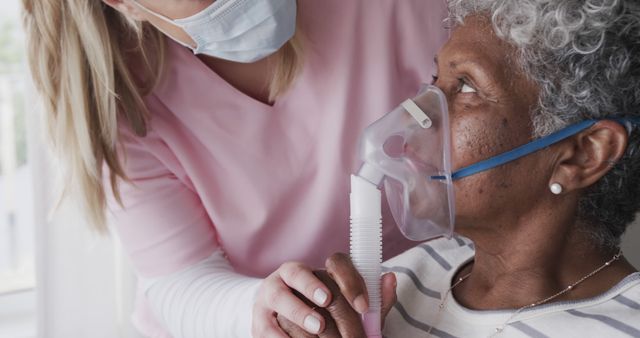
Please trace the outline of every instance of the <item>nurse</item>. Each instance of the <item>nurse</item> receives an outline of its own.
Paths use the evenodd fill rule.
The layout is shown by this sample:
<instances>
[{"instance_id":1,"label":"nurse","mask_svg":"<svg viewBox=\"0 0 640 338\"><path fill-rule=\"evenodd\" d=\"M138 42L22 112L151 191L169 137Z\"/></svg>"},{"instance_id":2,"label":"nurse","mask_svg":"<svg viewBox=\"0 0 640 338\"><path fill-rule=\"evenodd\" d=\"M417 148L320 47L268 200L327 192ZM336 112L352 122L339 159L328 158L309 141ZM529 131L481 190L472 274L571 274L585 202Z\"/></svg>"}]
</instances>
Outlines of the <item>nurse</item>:
<instances>
[{"instance_id":1,"label":"nurse","mask_svg":"<svg viewBox=\"0 0 640 338\"><path fill-rule=\"evenodd\" d=\"M441 21L447 16L443 1L288 0L23 0L33 78L43 98L51 139L67 174L67 190L84 202L90 219L98 230L111 229L118 235L139 276L140 289L134 323L147 337L286 337L274 317L278 313L312 334L325 330L324 317L291 293L295 289L319 307L328 305L332 296L327 287L311 273L332 252L348 250L348 176L357 168L356 143L361 130L420 87L433 73L430 61L447 36ZM410 247L387 218L384 232L385 256L390 257ZM361 313L368 307L365 295L353 295L348 302Z\"/></svg>"}]
</instances>

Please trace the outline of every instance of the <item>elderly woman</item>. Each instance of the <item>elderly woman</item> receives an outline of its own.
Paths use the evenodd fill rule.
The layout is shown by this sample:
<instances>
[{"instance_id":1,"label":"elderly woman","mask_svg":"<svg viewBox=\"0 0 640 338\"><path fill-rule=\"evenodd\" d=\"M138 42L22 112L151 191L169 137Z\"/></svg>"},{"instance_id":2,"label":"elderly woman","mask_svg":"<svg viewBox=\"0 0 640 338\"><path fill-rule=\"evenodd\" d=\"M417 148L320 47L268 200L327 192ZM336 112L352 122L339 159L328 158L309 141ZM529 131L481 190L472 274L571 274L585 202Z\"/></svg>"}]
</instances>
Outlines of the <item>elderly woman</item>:
<instances>
[{"instance_id":1,"label":"elderly woman","mask_svg":"<svg viewBox=\"0 0 640 338\"><path fill-rule=\"evenodd\" d=\"M434 83L447 97L451 123L453 168L462 168L561 131L573 130L573 135L520 158L455 181L455 237L427 242L385 263L387 269L397 274L397 300L385 320L385 337L615 337L640 336L640 273L625 260L619 248L620 238L640 207L640 3L636 0L507 1L453 0L449 4L453 33L438 55ZM330 314L339 327L351 327L354 335L363 334L347 304L364 291L361 280L344 255L336 255L327 261L329 274L336 280L346 301ZM388 309L393 302L393 283L388 277L382 286ZM300 335L291 327L291 336Z\"/></svg>"}]
</instances>

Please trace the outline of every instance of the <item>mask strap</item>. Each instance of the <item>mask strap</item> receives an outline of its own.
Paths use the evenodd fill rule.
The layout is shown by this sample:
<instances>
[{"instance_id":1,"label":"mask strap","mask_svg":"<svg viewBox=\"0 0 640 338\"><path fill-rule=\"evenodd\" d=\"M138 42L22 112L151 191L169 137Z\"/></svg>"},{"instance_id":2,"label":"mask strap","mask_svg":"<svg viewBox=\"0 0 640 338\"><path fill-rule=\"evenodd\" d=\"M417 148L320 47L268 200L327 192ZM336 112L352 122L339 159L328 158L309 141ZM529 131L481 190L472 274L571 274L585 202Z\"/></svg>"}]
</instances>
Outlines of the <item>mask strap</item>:
<instances>
[{"instance_id":1,"label":"mask strap","mask_svg":"<svg viewBox=\"0 0 640 338\"><path fill-rule=\"evenodd\" d=\"M640 126L640 117L632 116L633 117L617 118L616 118L611 119L619 123L624 126L627 130L629 135L630 135L635 125L635 127Z\"/></svg>"},{"instance_id":2,"label":"mask strap","mask_svg":"<svg viewBox=\"0 0 640 338\"><path fill-rule=\"evenodd\" d=\"M480 172L485 171L520 158L547 147L570 137L592 126L600 120L586 120L570 126L544 137L518 147L514 149L460 169L455 172L451 175L452 180L460 179ZM624 125L630 134L632 126L640 126L640 117L628 117L626 118L614 118L610 119ZM431 178L437 179L436 176Z\"/></svg>"},{"instance_id":3,"label":"mask strap","mask_svg":"<svg viewBox=\"0 0 640 338\"><path fill-rule=\"evenodd\" d=\"M162 20L175 26L177 26L175 22L171 19L161 14L155 12L149 9L145 6L140 3L139 0L132 0L138 7L147 13L156 17Z\"/></svg>"},{"instance_id":4,"label":"mask strap","mask_svg":"<svg viewBox=\"0 0 640 338\"><path fill-rule=\"evenodd\" d=\"M132 0L139 8L147 13L156 17L176 27L181 28L175 21L161 14L155 12L147 8L138 1L140 0ZM187 44L176 38L165 30L160 28L156 26L157 29L173 40L181 45L190 49L196 48L194 46Z\"/></svg>"},{"instance_id":5,"label":"mask strap","mask_svg":"<svg viewBox=\"0 0 640 338\"><path fill-rule=\"evenodd\" d=\"M547 136L525 144L514 149L460 169L452 174L452 180L460 179L480 172L485 171L520 158L570 137L590 127L598 121L595 120L586 120L575 124Z\"/></svg>"}]
</instances>

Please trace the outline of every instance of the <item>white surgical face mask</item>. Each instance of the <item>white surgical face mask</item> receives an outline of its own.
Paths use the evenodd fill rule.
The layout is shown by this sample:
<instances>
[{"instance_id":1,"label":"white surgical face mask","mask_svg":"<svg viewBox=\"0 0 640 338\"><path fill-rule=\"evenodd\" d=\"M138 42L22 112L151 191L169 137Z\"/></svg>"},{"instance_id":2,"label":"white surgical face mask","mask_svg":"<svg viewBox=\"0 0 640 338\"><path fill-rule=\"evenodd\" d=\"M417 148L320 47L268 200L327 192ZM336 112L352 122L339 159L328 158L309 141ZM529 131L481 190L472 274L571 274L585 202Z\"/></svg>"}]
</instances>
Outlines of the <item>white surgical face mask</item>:
<instances>
[{"instance_id":1,"label":"white surgical face mask","mask_svg":"<svg viewBox=\"0 0 640 338\"><path fill-rule=\"evenodd\" d=\"M294 36L296 25L297 5L295 0L217 0L211 5L202 11L192 16L186 18L173 20L146 8L136 0L133 0L146 12L183 29L197 45L193 48L174 38L179 43L193 50L194 54L203 54L231 61L247 63L258 61L274 53Z\"/></svg>"}]
</instances>

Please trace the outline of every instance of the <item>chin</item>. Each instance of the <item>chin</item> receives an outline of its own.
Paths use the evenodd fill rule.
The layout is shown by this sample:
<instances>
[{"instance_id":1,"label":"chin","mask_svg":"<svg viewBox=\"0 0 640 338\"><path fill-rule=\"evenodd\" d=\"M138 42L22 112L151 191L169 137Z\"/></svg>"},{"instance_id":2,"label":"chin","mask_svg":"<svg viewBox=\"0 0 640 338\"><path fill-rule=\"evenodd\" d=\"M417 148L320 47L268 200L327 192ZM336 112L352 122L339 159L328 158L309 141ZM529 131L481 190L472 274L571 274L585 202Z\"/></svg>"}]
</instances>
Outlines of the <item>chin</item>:
<instances>
[{"instance_id":1,"label":"chin","mask_svg":"<svg viewBox=\"0 0 640 338\"><path fill-rule=\"evenodd\" d=\"M456 220L456 222L454 228L454 232L457 236L458 235L472 239L474 235L478 233L480 231L483 229L475 224L473 224Z\"/></svg>"}]
</instances>

